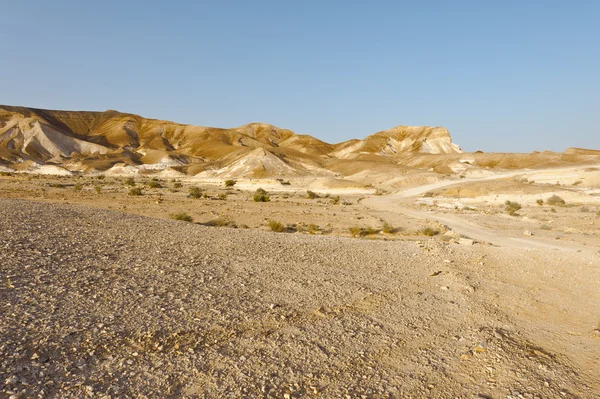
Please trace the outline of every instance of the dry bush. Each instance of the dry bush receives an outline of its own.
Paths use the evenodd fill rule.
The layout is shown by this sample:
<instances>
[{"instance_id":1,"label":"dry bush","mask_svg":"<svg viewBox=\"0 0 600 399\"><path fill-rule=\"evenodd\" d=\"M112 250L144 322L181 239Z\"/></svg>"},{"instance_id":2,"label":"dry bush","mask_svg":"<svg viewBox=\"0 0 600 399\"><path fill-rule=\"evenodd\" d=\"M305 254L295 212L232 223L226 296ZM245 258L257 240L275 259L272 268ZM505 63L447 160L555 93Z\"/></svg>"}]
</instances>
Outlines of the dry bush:
<instances>
[{"instance_id":1,"label":"dry bush","mask_svg":"<svg viewBox=\"0 0 600 399\"><path fill-rule=\"evenodd\" d=\"M196 186L192 186L191 188L190 186L188 193L189 193L189 197L197 199L202 197L203 194L201 189L200 188Z\"/></svg>"},{"instance_id":2,"label":"dry bush","mask_svg":"<svg viewBox=\"0 0 600 399\"><path fill-rule=\"evenodd\" d=\"M307 196L310 200L311 199L319 198L318 194L310 190L307 190Z\"/></svg>"},{"instance_id":3,"label":"dry bush","mask_svg":"<svg viewBox=\"0 0 600 399\"><path fill-rule=\"evenodd\" d=\"M360 227L356 226L353 226L348 229L352 237L356 237L360 235L361 231Z\"/></svg>"},{"instance_id":4,"label":"dry bush","mask_svg":"<svg viewBox=\"0 0 600 399\"><path fill-rule=\"evenodd\" d=\"M236 186L234 185L238 182L235 180L228 179L230 180L225 180L224 185L225 183L225 187L231 187Z\"/></svg>"},{"instance_id":5,"label":"dry bush","mask_svg":"<svg viewBox=\"0 0 600 399\"><path fill-rule=\"evenodd\" d=\"M505 209L508 214L512 216L516 214L517 210L518 212L522 207L519 203L510 201L507 200L505 203Z\"/></svg>"},{"instance_id":6,"label":"dry bush","mask_svg":"<svg viewBox=\"0 0 600 399\"><path fill-rule=\"evenodd\" d=\"M268 223L270 229L274 232L283 232L285 227L284 226L281 222L273 220L269 220Z\"/></svg>"},{"instance_id":7,"label":"dry bush","mask_svg":"<svg viewBox=\"0 0 600 399\"><path fill-rule=\"evenodd\" d=\"M257 202L269 202L270 200L270 198L268 194L264 189L260 188L258 189L257 189L253 197L254 201Z\"/></svg>"},{"instance_id":8,"label":"dry bush","mask_svg":"<svg viewBox=\"0 0 600 399\"><path fill-rule=\"evenodd\" d=\"M136 183L134 179L130 177L124 180L124 184L130 186L135 186Z\"/></svg>"},{"instance_id":9,"label":"dry bush","mask_svg":"<svg viewBox=\"0 0 600 399\"><path fill-rule=\"evenodd\" d=\"M430 227L426 227L422 229L421 228L420 232L422 235L429 236L431 237L436 235L440 232Z\"/></svg>"},{"instance_id":10,"label":"dry bush","mask_svg":"<svg viewBox=\"0 0 600 399\"><path fill-rule=\"evenodd\" d=\"M552 206L560 206L565 205L566 201L557 195L553 195L547 199L546 202L548 204Z\"/></svg>"},{"instance_id":11,"label":"dry bush","mask_svg":"<svg viewBox=\"0 0 600 399\"><path fill-rule=\"evenodd\" d=\"M180 212L178 213L174 213L169 215L170 218L174 220L178 220L188 222L193 222L193 218L191 216L184 212Z\"/></svg>"},{"instance_id":12,"label":"dry bush","mask_svg":"<svg viewBox=\"0 0 600 399\"><path fill-rule=\"evenodd\" d=\"M137 187L131 188L128 194L130 196L139 196L143 195L141 188Z\"/></svg>"}]
</instances>

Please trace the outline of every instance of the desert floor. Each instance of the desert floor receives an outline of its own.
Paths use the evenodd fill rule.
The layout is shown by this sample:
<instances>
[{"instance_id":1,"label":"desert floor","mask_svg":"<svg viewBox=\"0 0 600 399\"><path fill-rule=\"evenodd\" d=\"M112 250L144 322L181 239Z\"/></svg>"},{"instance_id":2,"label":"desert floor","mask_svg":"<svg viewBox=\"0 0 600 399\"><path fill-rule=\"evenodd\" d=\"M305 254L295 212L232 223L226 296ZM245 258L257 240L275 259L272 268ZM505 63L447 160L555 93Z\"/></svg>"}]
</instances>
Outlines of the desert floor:
<instances>
[{"instance_id":1,"label":"desert floor","mask_svg":"<svg viewBox=\"0 0 600 399\"><path fill-rule=\"evenodd\" d=\"M349 398L458 397L503 398L600 398L600 164L556 169L525 170L459 177L385 193L370 187L320 187L311 200L305 187L316 187L314 179L239 181L229 189L220 181L186 179L152 181L150 177L71 176L65 177L18 174L0 175L0 397L180 397ZM270 202L255 202L252 197L259 186L267 190ZM512 216L506 212L506 200L522 205ZM183 213L192 218L192 223L169 219ZM190 198L190 187L199 187L201 198ZM128 195L137 186L143 195ZM548 202L555 195L565 202Z\"/></svg>"}]
</instances>

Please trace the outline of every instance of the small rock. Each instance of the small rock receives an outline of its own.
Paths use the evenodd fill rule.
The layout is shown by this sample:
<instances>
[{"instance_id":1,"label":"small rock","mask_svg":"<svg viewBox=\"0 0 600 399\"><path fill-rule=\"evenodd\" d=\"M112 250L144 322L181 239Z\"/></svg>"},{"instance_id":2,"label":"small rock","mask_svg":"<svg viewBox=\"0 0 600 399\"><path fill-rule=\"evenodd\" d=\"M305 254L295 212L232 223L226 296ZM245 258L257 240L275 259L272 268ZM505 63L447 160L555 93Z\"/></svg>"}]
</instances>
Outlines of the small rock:
<instances>
[{"instance_id":1,"label":"small rock","mask_svg":"<svg viewBox=\"0 0 600 399\"><path fill-rule=\"evenodd\" d=\"M474 244L474 240L473 239L461 238L458 241L459 244L462 245L469 245L469 246Z\"/></svg>"},{"instance_id":2,"label":"small rock","mask_svg":"<svg viewBox=\"0 0 600 399\"><path fill-rule=\"evenodd\" d=\"M523 235L528 236L533 236L533 233L530 231L527 230L523 232Z\"/></svg>"}]
</instances>

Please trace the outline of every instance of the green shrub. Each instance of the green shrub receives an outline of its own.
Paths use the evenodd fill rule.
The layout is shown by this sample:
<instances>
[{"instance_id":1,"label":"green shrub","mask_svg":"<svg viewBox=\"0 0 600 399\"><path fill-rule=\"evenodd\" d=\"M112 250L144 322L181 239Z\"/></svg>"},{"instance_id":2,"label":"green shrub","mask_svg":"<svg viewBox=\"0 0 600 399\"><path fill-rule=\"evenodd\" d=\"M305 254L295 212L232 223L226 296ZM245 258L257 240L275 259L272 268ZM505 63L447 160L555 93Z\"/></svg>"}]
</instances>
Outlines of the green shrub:
<instances>
[{"instance_id":1,"label":"green shrub","mask_svg":"<svg viewBox=\"0 0 600 399\"><path fill-rule=\"evenodd\" d=\"M189 188L189 197L197 199L202 197L202 191L199 187L195 186L193 186Z\"/></svg>"},{"instance_id":2,"label":"green shrub","mask_svg":"<svg viewBox=\"0 0 600 399\"><path fill-rule=\"evenodd\" d=\"M560 206L565 205L565 200L560 197L557 195L553 195L547 199L546 202L548 204L552 206Z\"/></svg>"},{"instance_id":3,"label":"green shrub","mask_svg":"<svg viewBox=\"0 0 600 399\"><path fill-rule=\"evenodd\" d=\"M516 212L522 208L520 204L516 202L512 202L508 200L505 203L505 209L508 214L512 216L516 214Z\"/></svg>"},{"instance_id":4,"label":"green shrub","mask_svg":"<svg viewBox=\"0 0 600 399\"><path fill-rule=\"evenodd\" d=\"M128 195L133 196L139 196L143 195L141 188L137 187L135 187L131 189L130 190L128 194Z\"/></svg>"},{"instance_id":5,"label":"green shrub","mask_svg":"<svg viewBox=\"0 0 600 399\"><path fill-rule=\"evenodd\" d=\"M135 186L136 183L134 179L130 177L124 180L124 184L130 186Z\"/></svg>"},{"instance_id":6,"label":"green shrub","mask_svg":"<svg viewBox=\"0 0 600 399\"><path fill-rule=\"evenodd\" d=\"M277 221L273 220L269 220L268 223L270 230L276 232L283 232L284 230L284 225L281 223Z\"/></svg>"},{"instance_id":7,"label":"green shrub","mask_svg":"<svg viewBox=\"0 0 600 399\"><path fill-rule=\"evenodd\" d=\"M180 212L178 213L174 213L169 215L170 218L174 220L178 220L188 222L193 222L193 218L191 216L184 212Z\"/></svg>"},{"instance_id":8,"label":"green shrub","mask_svg":"<svg viewBox=\"0 0 600 399\"><path fill-rule=\"evenodd\" d=\"M264 189L260 188L258 189L257 189L253 197L254 201L257 202L269 202L270 200L270 198L268 194Z\"/></svg>"},{"instance_id":9,"label":"green shrub","mask_svg":"<svg viewBox=\"0 0 600 399\"><path fill-rule=\"evenodd\" d=\"M311 199L319 198L318 194L317 194L314 192L310 190L307 190L307 196L310 200Z\"/></svg>"},{"instance_id":10,"label":"green shrub","mask_svg":"<svg viewBox=\"0 0 600 399\"><path fill-rule=\"evenodd\" d=\"M224 185L225 183L225 187L231 187L236 186L234 185L238 182L235 180L225 180Z\"/></svg>"},{"instance_id":11,"label":"green shrub","mask_svg":"<svg viewBox=\"0 0 600 399\"><path fill-rule=\"evenodd\" d=\"M426 227L421 230L420 231L421 234L426 236L430 236L431 237L436 235L440 232L430 227Z\"/></svg>"}]
</instances>

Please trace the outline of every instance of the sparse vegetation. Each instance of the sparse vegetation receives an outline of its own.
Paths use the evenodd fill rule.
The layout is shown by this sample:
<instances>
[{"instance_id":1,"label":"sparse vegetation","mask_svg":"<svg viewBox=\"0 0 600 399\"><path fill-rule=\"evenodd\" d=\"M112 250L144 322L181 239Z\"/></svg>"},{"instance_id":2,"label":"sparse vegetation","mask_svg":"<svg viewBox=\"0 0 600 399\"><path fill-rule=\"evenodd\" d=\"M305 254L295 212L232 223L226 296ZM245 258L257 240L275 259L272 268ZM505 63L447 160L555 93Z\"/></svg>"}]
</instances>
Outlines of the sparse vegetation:
<instances>
[{"instance_id":1,"label":"sparse vegetation","mask_svg":"<svg viewBox=\"0 0 600 399\"><path fill-rule=\"evenodd\" d=\"M274 232L283 232L284 230L284 226L281 222L273 220L269 220L268 223L269 228ZM262 201L257 201L260 202Z\"/></svg>"},{"instance_id":2,"label":"sparse vegetation","mask_svg":"<svg viewBox=\"0 0 600 399\"><path fill-rule=\"evenodd\" d=\"M231 187L236 186L234 185L238 182L236 180L228 179L230 180L225 180L224 185L225 183L225 187Z\"/></svg>"},{"instance_id":3,"label":"sparse vegetation","mask_svg":"<svg viewBox=\"0 0 600 399\"><path fill-rule=\"evenodd\" d=\"M320 230L318 225L313 224L309 224L307 229L310 234L314 234L318 232Z\"/></svg>"},{"instance_id":4,"label":"sparse vegetation","mask_svg":"<svg viewBox=\"0 0 600 399\"><path fill-rule=\"evenodd\" d=\"M426 192L423 195L424 198L430 198L434 196L434 193L430 191Z\"/></svg>"},{"instance_id":5,"label":"sparse vegetation","mask_svg":"<svg viewBox=\"0 0 600 399\"><path fill-rule=\"evenodd\" d=\"M434 229L430 227L426 227L420 230L420 234L431 237L439 234L439 231Z\"/></svg>"},{"instance_id":6,"label":"sparse vegetation","mask_svg":"<svg viewBox=\"0 0 600 399\"><path fill-rule=\"evenodd\" d=\"M137 187L135 187L131 189L130 190L128 193L129 196L139 196L143 195L141 188Z\"/></svg>"},{"instance_id":7,"label":"sparse vegetation","mask_svg":"<svg viewBox=\"0 0 600 399\"><path fill-rule=\"evenodd\" d=\"M505 203L505 209L508 214L512 216L516 214L522 207L519 203L507 200Z\"/></svg>"},{"instance_id":8,"label":"sparse vegetation","mask_svg":"<svg viewBox=\"0 0 600 399\"><path fill-rule=\"evenodd\" d=\"M182 183L178 182L176 182L173 184L173 188L177 189L182 188L183 184L182 186Z\"/></svg>"},{"instance_id":9,"label":"sparse vegetation","mask_svg":"<svg viewBox=\"0 0 600 399\"><path fill-rule=\"evenodd\" d=\"M269 202L270 200L270 198L268 194L264 189L260 188L258 189L257 189L253 197L254 201L257 202Z\"/></svg>"},{"instance_id":10,"label":"sparse vegetation","mask_svg":"<svg viewBox=\"0 0 600 399\"><path fill-rule=\"evenodd\" d=\"M147 184L148 187L151 188L162 188L162 186L158 180L153 178Z\"/></svg>"},{"instance_id":11,"label":"sparse vegetation","mask_svg":"<svg viewBox=\"0 0 600 399\"><path fill-rule=\"evenodd\" d=\"M97 194L100 194L102 190L102 187L99 185L95 185L94 188Z\"/></svg>"},{"instance_id":12,"label":"sparse vegetation","mask_svg":"<svg viewBox=\"0 0 600 399\"><path fill-rule=\"evenodd\" d=\"M547 199L546 202L548 205L555 206L560 206L565 205L565 200L560 197L561 196L555 195L553 195Z\"/></svg>"},{"instance_id":13,"label":"sparse vegetation","mask_svg":"<svg viewBox=\"0 0 600 399\"><path fill-rule=\"evenodd\" d=\"M221 200L226 200L227 198L227 193L221 193L218 195L218 199Z\"/></svg>"},{"instance_id":14,"label":"sparse vegetation","mask_svg":"<svg viewBox=\"0 0 600 399\"><path fill-rule=\"evenodd\" d=\"M201 189L200 188L196 186L193 186L189 188L189 197L197 199L202 197L203 194Z\"/></svg>"},{"instance_id":15,"label":"sparse vegetation","mask_svg":"<svg viewBox=\"0 0 600 399\"><path fill-rule=\"evenodd\" d=\"M361 231L360 227L356 226L353 226L348 229L352 237L356 237L360 235Z\"/></svg>"},{"instance_id":16,"label":"sparse vegetation","mask_svg":"<svg viewBox=\"0 0 600 399\"><path fill-rule=\"evenodd\" d=\"M338 196L336 196L331 198L331 204L336 205L338 205L340 202L340 197Z\"/></svg>"},{"instance_id":17,"label":"sparse vegetation","mask_svg":"<svg viewBox=\"0 0 600 399\"><path fill-rule=\"evenodd\" d=\"M537 199L536 202L539 206L542 206L544 204L544 200L542 199Z\"/></svg>"},{"instance_id":18,"label":"sparse vegetation","mask_svg":"<svg viewBox=\"0 0 600 399\"><path fill-rule=\"evenodd\" d=\"M193 217L184 212L180 212L178 213L174 213L169 215L170 218L174 220L176 220L188 222L193 222Z\"/></svg>"},{"instance_id":19,"label":"sparse vegetation","mask_svg":"<svg viewBox=\"0 0 600 399\"><path fill-rule=\"evenodd\" d=\"M79 182L74 185L74 190L77 191L81 191L83 186L82 183Z\"/></svg>"},{"instance_id":20,"label":"sparse vegetation","mask_svg":"<svg viewBox=\"0 0 600 399\"><path fill-rule=\"evenodd\" d=\"M307 190L307 196L310 200L311 199L319 198L318 194L317 194L314 192L310 190Z\"/></svg>"},{"instance_id":21,"label":"sparse vegetation","mask_svg":"<svg viewBox=\"0 0 600 399\"><path fill-rule=\"evenodd\" d=\"M386 222L384 222L382 229L383 232L387 234L391 234L394 233L395 230L393 226Z\"/></svg>"},{"instance_id":22,"label":"sparse vegetation","mask_svg":"<svg viewBox=\"0 0 600 399\"><path fill-rule=\"evenodd\" d=\"M135 180L133 178L129 177L124 180L124 184L130 186L135 186L136 184Z\"/></svg>"}]
</instances>

